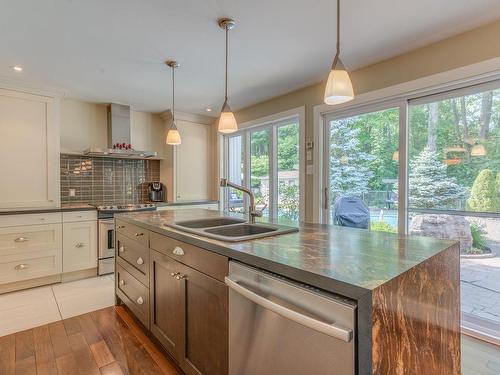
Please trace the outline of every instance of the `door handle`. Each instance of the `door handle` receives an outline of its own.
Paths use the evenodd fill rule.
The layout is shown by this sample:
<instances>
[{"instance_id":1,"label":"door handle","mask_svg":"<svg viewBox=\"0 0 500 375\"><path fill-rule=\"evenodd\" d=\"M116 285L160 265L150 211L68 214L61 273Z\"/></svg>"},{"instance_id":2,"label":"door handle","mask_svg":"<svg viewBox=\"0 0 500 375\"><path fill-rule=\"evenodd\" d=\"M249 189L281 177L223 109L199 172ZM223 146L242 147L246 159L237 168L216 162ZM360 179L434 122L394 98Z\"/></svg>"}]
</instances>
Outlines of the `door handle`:
<instances>
[{"instance_id":1,"label":"door handle","mask_svg":"<svg viewBox=\"0 0 500 375\"><path fill-rule=\"evenodd\" d=\"M225 284L230 288L244 297L268 310L272 311L281 316L302 325L306 327L349 343L352 339L353 333L351 329L340 327L332 323L325 322L302 314L287 307L283 306L264 297L246 288L228 277L225 277Z\"/></svg>"},{"instance_id":2,"label":"door handle","mask_svg":"<svg viewBox=\"0 0 500 375\"><path fill-rule=\"evenodd\" d=\"M142 257L139 257L136 262L139 266L140 265L144 264L144 261Z\"/></svg>"},{"instance_id":3,"label":"door handle","mask_svg":"<svg viewBox=\"0 0 500 375\"><path fill-rule=\"evenodd\" d=\"M119 283L120 286L124 286L125 285L125 281L124 280L120 280Z\"/></svg>"},{"instance_id":4,"label":"door handle","mask_svg":"<svg viewBox=\"0 0 500 375\"><path fill-rule=\"evenodd\" d=\"M140 305L142 305L144 302L143 298L141 297L140 297L135 301Z\"/></svg>"}]
</instances>

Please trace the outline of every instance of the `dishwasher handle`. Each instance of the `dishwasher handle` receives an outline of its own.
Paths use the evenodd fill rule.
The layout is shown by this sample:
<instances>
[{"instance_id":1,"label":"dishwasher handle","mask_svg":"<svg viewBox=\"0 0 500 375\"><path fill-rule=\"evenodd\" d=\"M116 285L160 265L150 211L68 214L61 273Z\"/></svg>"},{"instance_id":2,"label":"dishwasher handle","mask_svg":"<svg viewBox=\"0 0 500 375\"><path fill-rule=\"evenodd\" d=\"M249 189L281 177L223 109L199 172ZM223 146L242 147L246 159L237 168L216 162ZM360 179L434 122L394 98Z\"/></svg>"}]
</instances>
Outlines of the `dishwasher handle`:
<instances>
[{"instance_id":1,"label":"dishwasher handle","mask_svg":"<svg viewBox=\"0 0 500 375\"><path fill-rule=\"evenodd\" d=\"M346 329L302 314L274 302L244 287L236 281L229 278L230 277L225 277L225 284L236 292L266 309L274 312L290 320L309 328L335 338L349 343L352 339L353 333L351 329Z\"/></svg>"}]
</instances>

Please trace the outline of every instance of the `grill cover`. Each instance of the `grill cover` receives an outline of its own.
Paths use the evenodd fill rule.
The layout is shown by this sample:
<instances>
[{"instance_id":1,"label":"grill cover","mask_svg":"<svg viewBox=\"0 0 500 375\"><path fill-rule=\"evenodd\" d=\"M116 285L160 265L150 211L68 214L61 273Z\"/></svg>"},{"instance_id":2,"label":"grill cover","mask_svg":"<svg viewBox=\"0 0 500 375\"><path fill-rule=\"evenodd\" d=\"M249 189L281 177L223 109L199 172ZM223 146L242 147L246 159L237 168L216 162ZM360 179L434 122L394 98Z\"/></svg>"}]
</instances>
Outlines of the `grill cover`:
<instances>
[{"instance_id":1,"label":"grill cover","mask_svg":"<svg viewBox=\"0 0 500 375\"><path fill-rule=\"evenodd\" d=\"M370 221L370 213L369 209L361 199L354 197L339 197L335 202L333 216L333 222L338 225L355 228L369 229Z\"/></svg>"}]
</instances>

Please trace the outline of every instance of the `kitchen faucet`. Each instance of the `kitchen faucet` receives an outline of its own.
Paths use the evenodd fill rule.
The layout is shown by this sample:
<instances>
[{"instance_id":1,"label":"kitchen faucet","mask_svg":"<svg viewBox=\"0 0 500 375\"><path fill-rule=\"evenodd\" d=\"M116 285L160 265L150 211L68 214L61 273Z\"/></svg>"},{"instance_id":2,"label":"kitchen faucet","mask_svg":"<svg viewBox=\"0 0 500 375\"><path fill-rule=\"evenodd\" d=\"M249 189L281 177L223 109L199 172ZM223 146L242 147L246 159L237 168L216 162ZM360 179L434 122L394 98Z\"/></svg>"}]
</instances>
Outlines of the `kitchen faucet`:
<instances>
[{"instance_id":1,"label":"kitchen faucet","mask_svg":"<svg viewBox=\"0 0 500 375\"><path fill-rule=\"evenodd\" d=\"M256 209L255 202L255 197L252 191L251 190L239 185L233 183L229 181L225 178L221 178L220 182L220 186L223 187L230 187L248 194L250 199L249 212L249 217L248 221L251 223L255 223L255 218L258 217L262 217L262 212Z\"/></svg>"}]
</instances>

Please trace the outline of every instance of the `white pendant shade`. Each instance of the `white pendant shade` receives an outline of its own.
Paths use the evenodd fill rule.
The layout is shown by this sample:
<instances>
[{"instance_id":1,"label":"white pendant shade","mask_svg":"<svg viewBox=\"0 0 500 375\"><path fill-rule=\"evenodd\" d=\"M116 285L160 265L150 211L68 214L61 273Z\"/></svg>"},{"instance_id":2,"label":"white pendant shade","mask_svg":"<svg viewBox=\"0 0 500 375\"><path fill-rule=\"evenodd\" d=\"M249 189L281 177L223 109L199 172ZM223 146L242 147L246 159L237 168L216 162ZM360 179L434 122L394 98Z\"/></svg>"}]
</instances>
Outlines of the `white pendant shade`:
<instances>
[{"instance_id":1,"label":"white pendant shade","mask_svg":"<svg viewBox=\"0 0 500 375\"><path fill-rule=\"evenodd\" d=\"M166 144L171 145L180 145L181 143L181 139L180 134L177 128L175 127L173 127L168 131L166 139Z\"/></svg>"},{"instance_id":2,"label":"white pendant shade","mask_svg":"<svg viewBox=\"0 0 500 375\"><path fill-rule=\"evenodd\" d=\"M220 115L218 125L218 131L226 134L235 132L238 130L238 126L234 115L233 112L229 111L227 112L223 111Z\"/></svg>"},{"instance_id":3,"label":"white pendant shade","mask_svg":"<svg viewBox=\"0 0 500 375\"><path fill-rule=\"evenodd\" d=\"M324 97L324 102L329 105L340 104L354 99L354 93L351 81L349 75L347 71L343 69L332 69L329 74L326 86Z\"/></svg>"}]
</instances>

